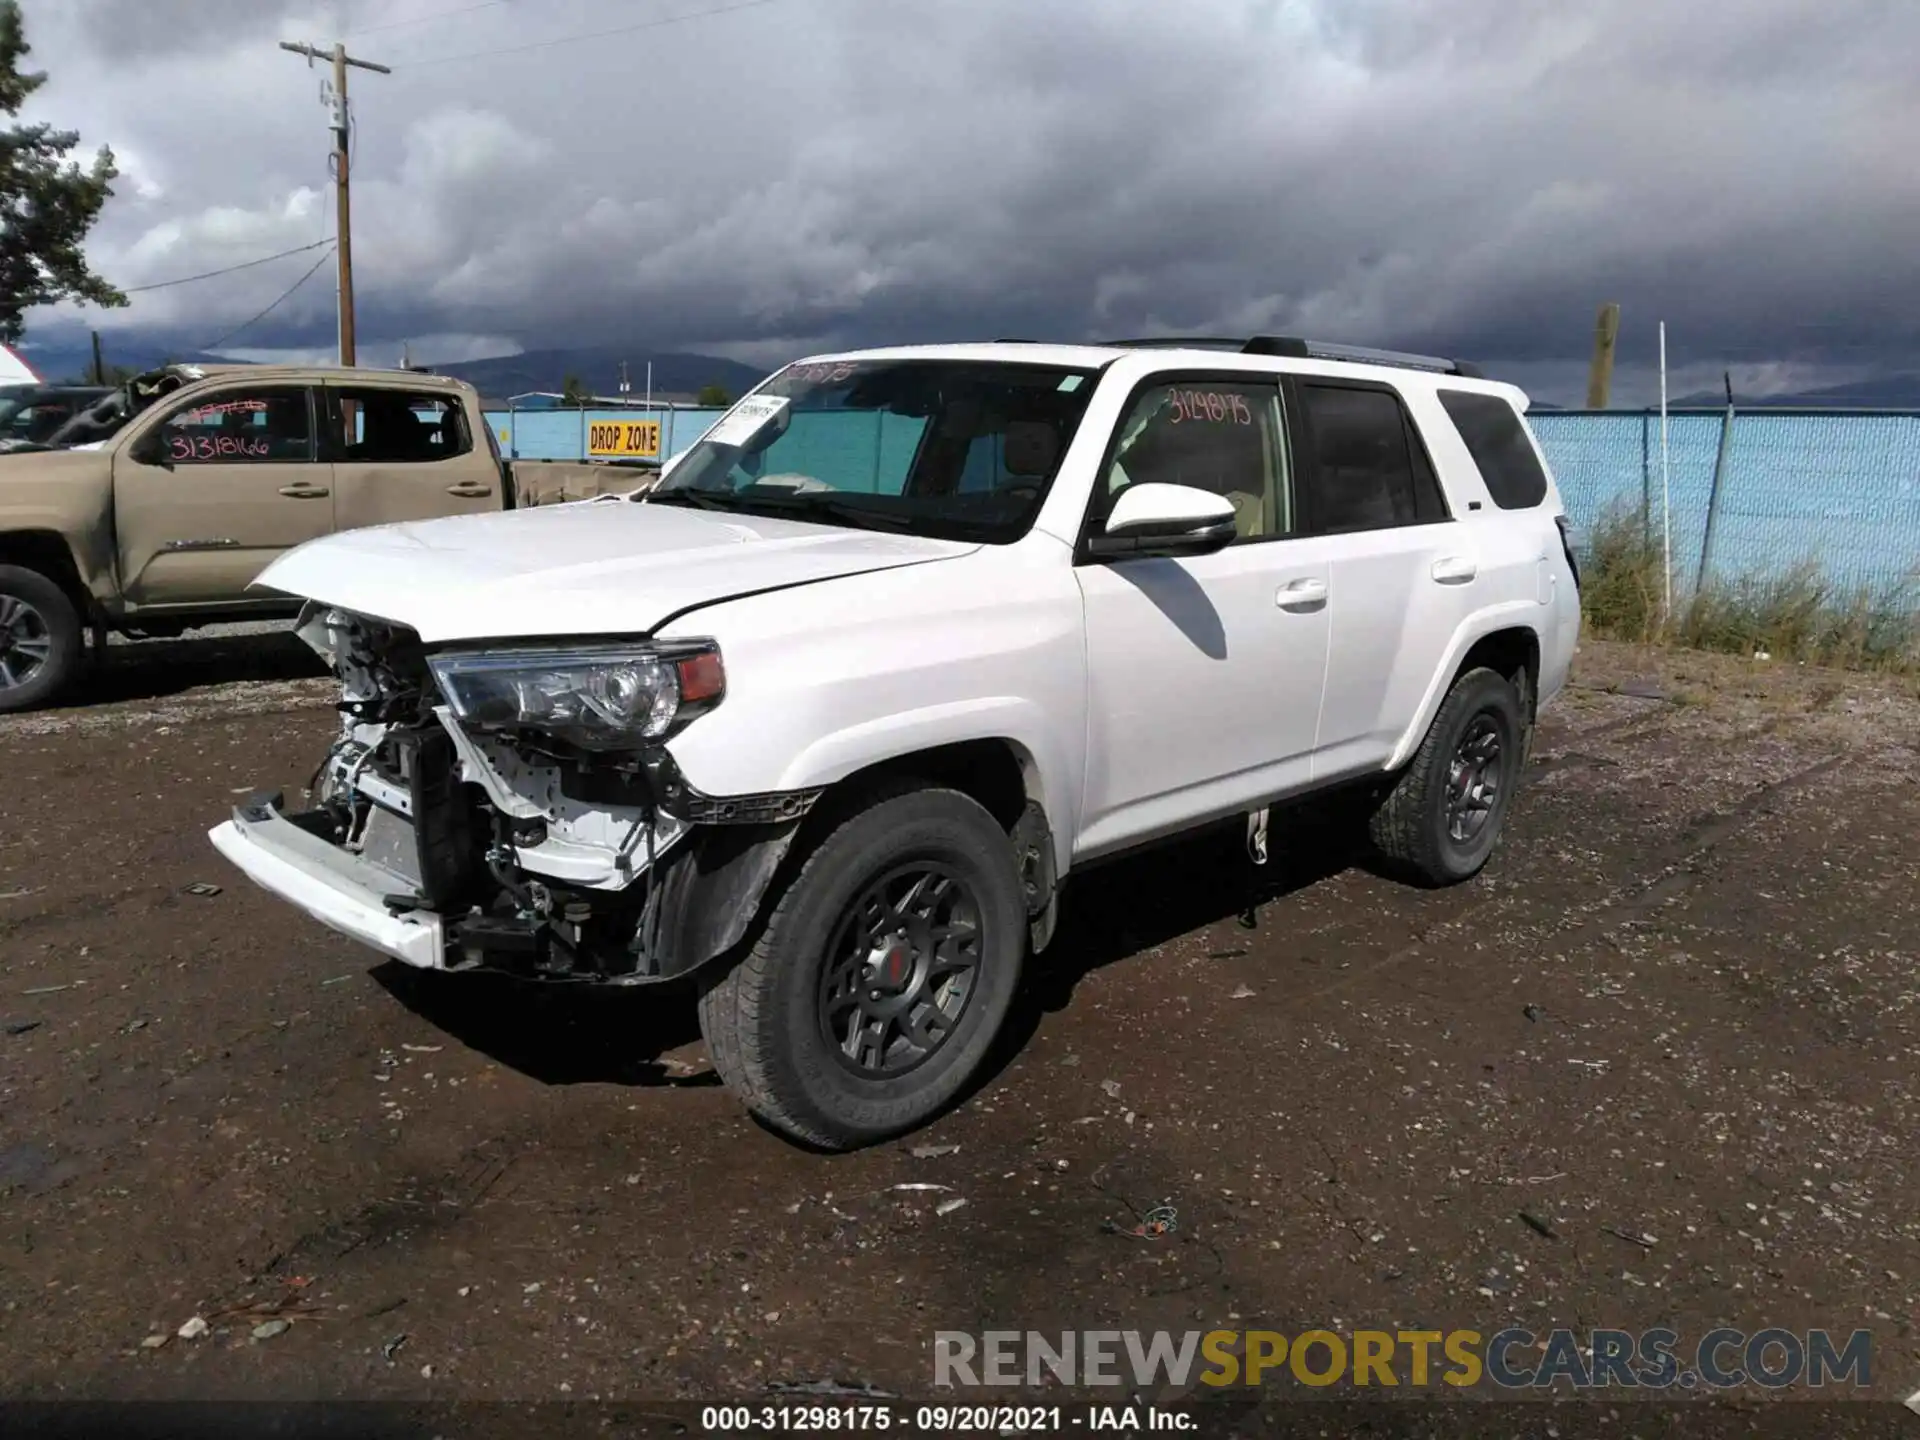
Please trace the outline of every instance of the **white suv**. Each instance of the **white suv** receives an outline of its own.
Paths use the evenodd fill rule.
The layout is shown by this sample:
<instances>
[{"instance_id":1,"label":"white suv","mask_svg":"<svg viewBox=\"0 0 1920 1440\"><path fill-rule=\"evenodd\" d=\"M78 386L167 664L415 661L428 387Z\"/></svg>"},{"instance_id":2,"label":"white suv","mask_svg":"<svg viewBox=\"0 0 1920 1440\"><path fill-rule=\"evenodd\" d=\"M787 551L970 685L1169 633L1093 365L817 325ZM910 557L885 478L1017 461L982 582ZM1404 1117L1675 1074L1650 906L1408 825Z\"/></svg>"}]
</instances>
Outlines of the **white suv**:
<instances>
[{"instance_id":1,"label":"white suv","mask_svg":"<svg viewBox=\"0 0 1920 1440\"><path fill-rule=\"evenodd\" d=\"M703 1027L720 1074L761 1118L806 1143L851 1148L911 1129L953 1099L990 1049L1029 953L1046 947L1068 873L1156 839L1242 816L1261 860L1270 806L1337 785L1362 790L1378 848L1417 882L1457 883L1481 869L1511 804L1539 705L1563 686L1579 630L1578 579L1555 486L1522 417L1526 397L1454 363L1266 339L1069 347L1010 342L854 352L790 365L739 403L645 495L359 530L310 543L271 565L258 583L310 600L300 630L344 680L343 727L300 813L263 793L211 836L246 874L323 922L409 965L634 986L696 979Z\"/></svg>"}]
</instances>

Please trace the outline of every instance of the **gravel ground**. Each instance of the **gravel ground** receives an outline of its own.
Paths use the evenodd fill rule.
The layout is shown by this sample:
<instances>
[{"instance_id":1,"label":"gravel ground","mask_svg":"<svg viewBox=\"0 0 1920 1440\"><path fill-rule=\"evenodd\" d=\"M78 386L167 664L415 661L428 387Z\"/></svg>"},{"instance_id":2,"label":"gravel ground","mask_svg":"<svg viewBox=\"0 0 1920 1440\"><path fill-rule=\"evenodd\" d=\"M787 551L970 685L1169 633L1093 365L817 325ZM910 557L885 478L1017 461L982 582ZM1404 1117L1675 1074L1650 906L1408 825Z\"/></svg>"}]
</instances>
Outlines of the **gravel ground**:
<instances>
[{"instance_id":1,"label":"gravel ground","mask_svg":"<svg viewBox=\"0 0 1920 1440\"><path fill-rule=\"evenodd\" d=\"M241 791L304 784L331 731L330 687L287 635L128 645L75 707L0 721L7 787L0 885L0 1397L361 1397L398 1400L714 1399L827 1380L925 1396L935 1329L1467 1328L1867 1328L1874 1336L1872 1397L1897 1400L1920 1383L1920 1181L1905 1164L1916 1126L1916 952L1920 950L1920 692L1907 683L1590 644L1542 729L1529 782L1495 864L1465 888L1424 893L1375 877L1327 823L1289 820L1265 873L1216 841L1197 841L1083 876L982 1092L923 1134L850 1157L808 1155L752 1125L711 1075L686 995L539 990L388 965L249 887L204 840ZM1863 1433L1906 1413L1864 1406L1791 1433ZM1157 1242L1123 1233L1163 1202L1178 1225ZM197 1314L212 1333L143 1347Z\"/></svg>"}]
</instances>

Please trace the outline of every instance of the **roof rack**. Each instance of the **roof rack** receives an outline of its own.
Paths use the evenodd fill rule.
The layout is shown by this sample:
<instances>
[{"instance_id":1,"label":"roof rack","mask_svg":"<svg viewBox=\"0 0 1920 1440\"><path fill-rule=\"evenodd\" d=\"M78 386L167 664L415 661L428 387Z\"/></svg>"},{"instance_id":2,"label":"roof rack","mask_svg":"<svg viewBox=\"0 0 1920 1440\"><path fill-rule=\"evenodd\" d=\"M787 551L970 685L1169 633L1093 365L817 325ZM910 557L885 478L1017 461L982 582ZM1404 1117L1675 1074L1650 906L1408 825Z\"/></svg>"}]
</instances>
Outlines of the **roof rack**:
<instances>
[{"instance_id":1,"label":"roof rack","mask_svg":"<svg viewBox=\"0 0 1920 1440\"><path fill-rule=\"evenodd\" d=\"M1484 378L1481 369L1466 362L1440 357L1388 350L1311 341L1289 336L1256 336L1249 338L1198 337L1150 337L1103 342L1104 348L1177 348L1222 349L1241 353L1304 359L1317 359L1425 370L1468 378Z\"/></svg>"}]
</instances>

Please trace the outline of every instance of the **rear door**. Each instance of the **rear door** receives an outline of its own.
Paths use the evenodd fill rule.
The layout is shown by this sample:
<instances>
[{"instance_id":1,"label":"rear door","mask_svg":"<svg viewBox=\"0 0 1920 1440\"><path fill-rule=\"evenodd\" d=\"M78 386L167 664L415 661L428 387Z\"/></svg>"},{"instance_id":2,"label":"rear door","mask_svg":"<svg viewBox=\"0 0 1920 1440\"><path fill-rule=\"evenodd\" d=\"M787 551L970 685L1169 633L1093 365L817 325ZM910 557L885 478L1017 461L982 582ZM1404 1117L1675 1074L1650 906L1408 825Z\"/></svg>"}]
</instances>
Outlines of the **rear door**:
<instances>
[{"instance_id":1,"label":"rear door","mask_svg":"<svg viewBox=\"0 0 1920 1440\"><path fill-rule=\"evenodd\" d=\"M326 386L326 437L332 454L338 528L343 530L373 525L503 509L502 473L484 439L475 435L460 394L443 388L374 385Z\"/></svg>"},{"instance_id":2,"label":"rear door","mask_svg":"<svg viewBox=\"0 0 1920 1440\"><path fill-rule=\"evenodd\" d=\"M1561 512L1539 450L1514 404L1505 396L1443 387L1434 396L1445 418L1436 417L1427 430L1441 444L1442 426L1451 423L1494 508L1469 517L1480 548L1487 603L1535 601L1543 609L1536 622L1543 638L1540 699L1549 698L1563 681L1578 635L1580 605L1577 571L1570 540L1559 524Z\"/></svg>"},{"instance_id":3,"label":"rear door","mask_svg":"<svg viewBox=\"0 0 1920 1440\"><path fill-rule=\"evenodd\" d=\"M1414 718L1459 624L1477 604L1479 565L1474 536L1451 516L1423 441L1396 389L1382 383L1302 377L1292 383L1305 529L1322 540L1329 565L1329 657L1312 774L1316 783L1383 767Z\"/></svg>"},{"instance_id":4,"label":"rear door","mask_svg":"<svg viewBox=\"0 0 1920 1440\"><path fill-rule=\"evenodd\" d=\"M297 383L236 384L196 391L190 399L161 402L132 426L112 461L116 535L123 592L134 607L181 607L270 600L245 589L264 567L291 547L329 533L334 525L330 467L317 457L313 390Z\"/></svg>"}]
</instances>

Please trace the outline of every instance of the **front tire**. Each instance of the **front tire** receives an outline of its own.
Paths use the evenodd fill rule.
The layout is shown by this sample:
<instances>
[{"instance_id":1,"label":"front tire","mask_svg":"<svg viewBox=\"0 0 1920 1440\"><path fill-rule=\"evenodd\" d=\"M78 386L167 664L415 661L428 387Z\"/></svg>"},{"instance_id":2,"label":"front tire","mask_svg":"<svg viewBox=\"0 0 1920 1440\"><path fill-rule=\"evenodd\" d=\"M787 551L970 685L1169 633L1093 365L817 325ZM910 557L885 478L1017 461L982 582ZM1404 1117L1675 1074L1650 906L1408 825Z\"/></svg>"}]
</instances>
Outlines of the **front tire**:
<instances>
[{"instance_id":1,"label":"front tire","mask_svg":"<svg viewBox=\"0 0 1920 1440\"><path fill-rule=\"evenodd\" d=\"M1374 846L1392 867L1419 883L1435 886L1456 885L1477 875L1490 858L1519 781L1526 724L1514 684L1491 669L1479 668L1460 676L1441 705L1420 748L1371 818L1370 833Z\"/></svg>"},{"instance_id":2,"label":"front tire","mask_svg":"<svg viewBox=\"0 0 1920 1440\"><path fill-rule=\"evenodd\" d=\"M82 625L76 608L60 586L37 571L0 564L0 714L28 710L54 700L80 668L83 649Z\"/></svg>"},{"instance_id":3,"label":"front tire","mask_svg":"<svg viewBox=\"0 0 1920 1440\"><path fill-rule=\"evenodd\" d=\"M1004 829L972 798L950 789L913 788L882 791L844 818L809 853L774 905L752 946L735 964L702 978L701 1027L719 1075L759 1119L787 1135L822 1149L848 1150L893 1137L923 1124L953 1100L978 1070L1006 1018L1026 952L1027 916L1014 849Z\"/></svg>"}]
</instances>

